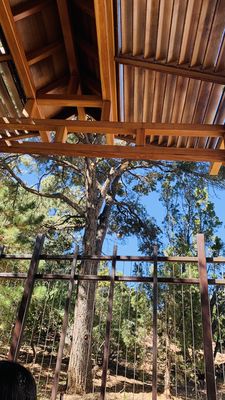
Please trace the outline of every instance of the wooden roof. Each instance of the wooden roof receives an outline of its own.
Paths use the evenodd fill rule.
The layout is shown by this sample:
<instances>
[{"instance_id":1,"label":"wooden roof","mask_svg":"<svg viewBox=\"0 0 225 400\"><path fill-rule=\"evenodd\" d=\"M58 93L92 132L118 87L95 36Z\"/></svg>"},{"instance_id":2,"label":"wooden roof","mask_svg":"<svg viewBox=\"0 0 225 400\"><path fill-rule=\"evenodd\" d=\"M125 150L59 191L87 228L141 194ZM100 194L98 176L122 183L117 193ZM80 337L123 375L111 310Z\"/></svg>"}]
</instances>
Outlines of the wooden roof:
<instances>
[{"instance_id":1,"label":"wooden roof","mask_svg":"<svg viewBox=\"0 0 225 400\"><path fill-rule=\"evenodd\" d=\"M201 161L213 161L211 173L217 174L221 165L225 161L224 142L225 99L224 91L225 79L225 0L114 0L46 0L0 0L0 20L3 33L0 54L0 91L1 95L0 114L4 118L0 124L0 151L5 152L32 152L41 154L66 154L112 157ZM86 132L97 132L106 135L106 144L98 148L82 144L70 145L66 143L69 131L79 134L81 127ZM76 116L83 121L87 113L100 122L97 128L93 121L68 123L67 119ZM36 137L40 137L45 147L38 142ZM55 118L62 120L57 126ZM35 136L35 143L29 138ZM29 117L25 121L20 117ZM56 143L62 143L58 149ZM55 136L48 134L54 131ZM86 146L81 149L76 146Z\"/></svg>"}]
</instances>

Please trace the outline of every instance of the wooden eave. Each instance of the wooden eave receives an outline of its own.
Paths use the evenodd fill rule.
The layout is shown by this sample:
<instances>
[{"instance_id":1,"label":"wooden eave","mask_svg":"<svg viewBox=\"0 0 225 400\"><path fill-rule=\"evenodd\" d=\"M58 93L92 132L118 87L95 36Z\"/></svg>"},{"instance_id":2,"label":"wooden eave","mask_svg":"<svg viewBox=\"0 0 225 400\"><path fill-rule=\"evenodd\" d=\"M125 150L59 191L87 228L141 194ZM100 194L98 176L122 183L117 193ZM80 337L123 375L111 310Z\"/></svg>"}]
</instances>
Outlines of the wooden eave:
<instances>
[{"instance_id":1,"label":"wooden eave","mask_svg":"<svg viewBox=\"0 0 225 400\"><path fill-rule=\"evenodd\" d=\"M83 2L76 0L25 0L0 0L0 21L9 49L8 54L0 54L0 66L14 62L26 99L25 110L13 113L14 101L8 99L2 84L0 92L5 93L4 104L0 105L0 114L5 117L0 125L0 151L5 152L52 154L98 157L112 157L142 159L154 159L212 162L211 173L216 175L224 162L225 76L225 41L223 32L225 28L225 0L187 1L183 2L143 0L87 0ZM78 132L104 134L106 138L106 145L80 145ZM88 121L88 125L62 120L55 121L56 115L70 115L84 121L87 111L99 122ZM68 134L77 136L77 144L72 145L67 143ZM28 117L26 125L21 115ZM13 88L18 103L19 96ZM16 121L9 119L17 117Z\"/></svg>"}]
</instances>

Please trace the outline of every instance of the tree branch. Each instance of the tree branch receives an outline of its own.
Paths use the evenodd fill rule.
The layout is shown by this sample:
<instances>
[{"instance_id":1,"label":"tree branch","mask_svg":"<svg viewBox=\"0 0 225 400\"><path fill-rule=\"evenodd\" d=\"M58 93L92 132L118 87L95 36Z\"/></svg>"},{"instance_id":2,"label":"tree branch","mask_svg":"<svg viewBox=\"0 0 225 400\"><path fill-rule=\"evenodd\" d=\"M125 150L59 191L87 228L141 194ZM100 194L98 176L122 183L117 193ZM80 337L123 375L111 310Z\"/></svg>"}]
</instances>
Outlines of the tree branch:
<instances>
[{"instance_id":1,"label":"tree branch","mask_svg":"<svg viewBox=\"0 0 225 400\"><path fill-rule=\"evenodd\" d=\"M65 202L67 204L72 208L81 216L85 217L85 213L78 205L65 195L64 194L59 192L53 193L45 193L41 192L38 190L28 187L20 177L16 175L14 171L5 163L4 162L4 167L13 179L24 189L28 192L41 197L54 199L58 199Z\"/></svg>"}]
</instances>

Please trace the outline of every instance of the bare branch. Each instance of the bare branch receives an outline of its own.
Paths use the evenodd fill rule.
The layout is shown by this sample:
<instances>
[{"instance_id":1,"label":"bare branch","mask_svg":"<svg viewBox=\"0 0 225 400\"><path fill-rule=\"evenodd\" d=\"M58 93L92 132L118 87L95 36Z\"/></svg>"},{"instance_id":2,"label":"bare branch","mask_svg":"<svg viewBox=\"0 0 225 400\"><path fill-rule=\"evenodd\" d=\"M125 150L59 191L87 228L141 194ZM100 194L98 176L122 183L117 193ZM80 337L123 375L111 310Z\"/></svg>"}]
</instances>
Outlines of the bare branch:
<instances>
[{"instance_id":1,"label":"bare branch","mask_svg":"<svg viewBox=\"0 0 225 400\"><path fill-rule=\"evenodd\" d=\"M58 199L65 202L67 204L72 208L81 216L85 217L85 213L78 205L65 195L64 194L59 192L53 193L44 193L30 187L26 185L22 179L18 176L15 173L6 163L3 163L4 167L10 175L22 188L26 190L26 191L38 196L46 198Z\"/></svg>"}]
</instances>

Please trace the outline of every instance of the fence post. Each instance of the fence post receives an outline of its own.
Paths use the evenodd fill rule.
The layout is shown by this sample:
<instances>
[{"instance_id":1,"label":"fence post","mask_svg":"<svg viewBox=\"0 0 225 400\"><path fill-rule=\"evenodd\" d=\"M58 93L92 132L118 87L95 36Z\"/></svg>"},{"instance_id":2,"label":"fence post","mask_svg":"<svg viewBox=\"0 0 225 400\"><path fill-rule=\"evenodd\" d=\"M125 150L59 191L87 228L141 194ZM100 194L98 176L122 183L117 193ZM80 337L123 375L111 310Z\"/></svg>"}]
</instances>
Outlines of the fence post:
<instances>
[{"instance_id":1,"label":"fence post","mask_svg":"<svg viewBox=\"0 0 225 400\"><path fill-rule=\"evenodd\" d=\"M8 357L9 361L10 360L16 361L18 357L20 348L22 341L26 320L33 291L35 280L35 276L37 272L40 257L42 249L44 242L44 235L39 234L36 239L36 240L28 272L24 287L23 295L21 301L18 312L12 336L12 340Z\"/></svg>"},{"instance_id":2,"label":"fence post","mask_svg":"<svg viewBox=\"0 0 225 400\"><path fill-rule=\"evenodd\" d=\"M215 373L213 352L212 341L211 317L210 312L210 305L208 289L208 281L206 259L205 253L205 249L204 234L198 234L197 237L198 259L199 279L201 299L202 324L203 328L203 344L204 352L205 370L207 393L207 400L217 400L216 392Z\"/></svg>"},{"instance_id":3,"label":"fence post","mask_svg":"<svg viewBox=\"0 0 225 400\"><path fill-rule=\"evenodd\" d=\"M153 252L154 258L153 279L153 358L152 379L152 400L156 400L157 398L157 315L158 291L157 270L157 246L154 246L154 250Z\"/></svg>"},{"instance_id":4,"label":"fence post","mask_svg":"<svg viewBox=\"0 0 225 400\"><path fill-rule=\"evenodd\" d=\"M105 399L105 395L107 379L107 373L109 358L110 342L111 326L112 322L113 304L114 291L115 285L116 263L117 250L117 246L115 244L113 252L112 267L110 284L108 309L106 327L105 339L104 352L103 362L102 379L100 393L100 400L104 400Z\"/></svg>"},{"instance_id":5,"label":"fence post","mask_svg":"<svg viewBox=\"0 0 225 400\"><path fill-rule=\"evenodd\" d=\"M60 374L64 348L66 335L68 324L70 305L73 291L74 287L74 278L76 270L78 251L79 250L78 246L76 246L73 260L72 265L70 279L67 296L65 305L64 310L64 316L62 326L58 351L56 364L53 384L51 396L51 400L55 400L57 396L58 389L59 379Z\"/></svg>"}]
</instances>

